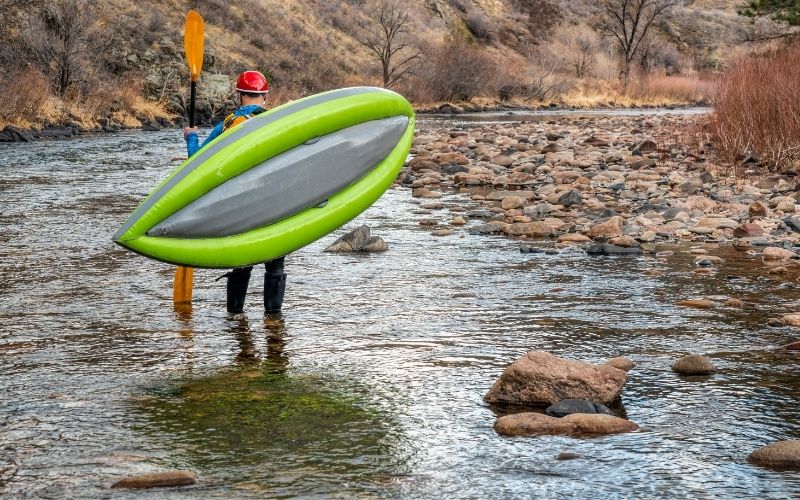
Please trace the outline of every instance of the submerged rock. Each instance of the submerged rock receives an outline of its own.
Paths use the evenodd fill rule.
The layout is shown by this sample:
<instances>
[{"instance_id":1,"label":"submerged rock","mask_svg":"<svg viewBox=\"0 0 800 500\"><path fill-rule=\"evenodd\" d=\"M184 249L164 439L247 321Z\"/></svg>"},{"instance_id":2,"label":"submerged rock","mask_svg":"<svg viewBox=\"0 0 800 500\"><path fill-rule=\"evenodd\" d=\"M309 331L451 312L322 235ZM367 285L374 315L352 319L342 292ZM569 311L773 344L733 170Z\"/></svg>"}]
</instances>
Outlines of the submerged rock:
<instances>
[{"instance_id":1,"label":"submerged rock","mask_svg":"<svg viewBox=\"0 0 800 500\"><path fill-rule=\"evenodd\" d=\"M578 453L566 452L562 452L560 453L554 457L554 459L559 461L576 459L581 458L581 455L577 454Z\"/></svg>"},{"instance_id":2,"label":"submerged rock","mask_svg":"<svg viewBox=\"0 0 800 500\"><path fill-rule=\"evenodd\" d=\"M769 467L795 469L800 469L800 440L788 440L776 442L758 449L748 456L748 461L757 465Z\"/></svg>"},{"instance_id":3,"label":"submerged rock","mask_svg":"<svg viewBox=\"0 0 800 500\"><path fill-rule=\"evenodd\" d=\"M792 251L777 247L765 247L762 253L763 261L787 260L796 258L799 256Z\"/></svg>"},{"instance_id":4,"label":"submerged rock","mask_svg":"<svg viewBox=\"0 0 800 500\"><path fill-rule=\"evenodd\" d=\"M612 415L596 414L572 414L562 418L553 417L539 413L527 412L503 416L497 419L494 425L494 430L499 434L506 436L526 436L559 435L575 436L590 435L605 435L635 431L639 426L633 422Z\"/></svg>"},{"instance_id":5,"label":"submerged rock","mask_svg":"<svg viewBox=\"0 0 800 500\"><path fill-rule=\"evenodd\" d=\"M388 246L382 238L370 235L370 227L363 225L358 228L346 234L327 247L324 252L340 253L347 252L383 252L388 250Z\"/></svg>"},{"instance_id":6,"label":"submerged rock","mask_svg":"<svg viewBox=\"0 0 800 500\"><path fill-rule=\"evenodd\" d=\"M592 255L639 255L643 253L642 249L638 247L633 247L633 248L614 245L607 243L601 243L599 244L594 244L586 249L586 253Z\"/></svg>"},{"instance_id":7,"label":"submerged rock","mask_svg":"<svg viewBox=\"0 0 800 500\"><path fill-rule=\"evenodd\" d=\"M715 302L707 299L687 299L676 302L677 306L687 307L701 309L710 309L716 306Z\"/></svg>"},{"instance_id":8,"label":"submerged rock","mask_svg":"<svg viewBox=\"0 0 800 500\"><path fill-rule=\"evenodd\" d=\"M485 401L492 404L543 405L552 405L563 399L583 399L604 404L610 404L619 398L623 387L627 380L626 372L608 365L594 365L586 362L562 359L544 351L531 351L509 365L484 397Z\"/></svg>"},{"instance_id":9,"label":"submerged rock","mask_svg":"<svg viewBox=\"0 0 800 500\"><path fill-rule=\"evenodd\" d=\"M113 484L111 488L119 488L138 489L151 488L185 486L195 484L197 480L195 475L192 471L177 470L173 471L168 471L151 473L125 478Z\"/></svg>"},{"instance_id":10,"label":"submerged rock","mask_svg":"<svg viewBox=\"0 0 800 500\"><path fill-rule=\"evenodd\" d=\"M584 399L565 399L548 407L545 411L547 415L560 418L568 415L577 413L592 414L612 414L611 410L603 404L596 404Z\"/></svg>"},{"instance_id":11,"label":"submerged rock","mask_svg":"<svg viewBox=\"0 0 800 500\"><path fill-rule=\"evenodd\" d=\"M680 374L691 375L705 375L714 373L718 371L716 367L708 357L700 355L686 355L675 362L672 366L672 370Z\"/></svg>"},{"instance_id":12,"label":"submerged rock","mask_svg":"<svg viewBox=\"0 0 800 500\"><path fill-rule=\"evenodd\" d=\"M627 358L623 357L615 357L609 359L606 364L625 371L626 373L636 366L632 361Z\"/></svg>"},{"instance_id":13,"label":"submerged rock","mask_svg":"<svg viewBox=\"0 0 800 500\"><path fill-rule=\"evenodd\" d=\"M800 351L800 341L796 341L782 346L782 349L786 350L795 351Z\"/></svg>"}]
</instances>

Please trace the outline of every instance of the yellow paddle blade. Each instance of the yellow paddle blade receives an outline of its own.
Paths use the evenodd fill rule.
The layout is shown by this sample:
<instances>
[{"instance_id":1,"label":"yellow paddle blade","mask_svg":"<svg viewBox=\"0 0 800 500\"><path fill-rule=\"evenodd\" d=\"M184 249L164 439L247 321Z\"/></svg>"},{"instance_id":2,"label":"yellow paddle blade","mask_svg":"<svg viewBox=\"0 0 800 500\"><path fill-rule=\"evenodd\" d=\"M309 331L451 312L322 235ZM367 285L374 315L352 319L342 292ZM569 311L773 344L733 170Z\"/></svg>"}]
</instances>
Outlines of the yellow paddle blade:
<instances>
[{"instance_id":1,"label":"yellow paddle blade","mask_svg":"<svg viewBox=\"0 0 800 500\"><path fill-rule=\"evenodd\" d=\"M180 266L176 268L174 280L173 295L173 302L178 303L191 302L193 290L193 268L189 268Z\"/></svg>"},{"instance_id":2,"label":"yellow paddle blade","mask_svg":"<svg viewBox=\"0 0 800 500\"><path fill-rule=\"evenodd\" d=\"M184 35L185 55L189 67L192 81L197 81L202 69L204 46L204 21L198 12L194 10L190 10L186 16Z\"/></svg>"}]
</instances>

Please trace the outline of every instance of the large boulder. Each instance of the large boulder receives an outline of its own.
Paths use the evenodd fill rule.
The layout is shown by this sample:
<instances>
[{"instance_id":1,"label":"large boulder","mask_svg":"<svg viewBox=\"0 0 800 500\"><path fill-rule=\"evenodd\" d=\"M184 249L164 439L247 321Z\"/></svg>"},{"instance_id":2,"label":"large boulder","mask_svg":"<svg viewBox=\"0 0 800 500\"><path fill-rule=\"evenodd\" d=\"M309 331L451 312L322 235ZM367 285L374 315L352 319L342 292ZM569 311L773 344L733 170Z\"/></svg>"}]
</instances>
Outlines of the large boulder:
<instances>
[{"instance_id":1,"label":"large boulder","mask_svg":"<svg viewBox=\"0 0 800 500\"><path fill-rule=\"evenodd\" d=\"M485 401L492 404L527 405L552 405L564 399L585 399L594 403L609 404L619 399L623 386L627 380L626 372L608 365L594 365L586 362L562 359L544 351L532 351L519 358L506 368L484 397Z\"/></svg>"},{"instance_id":2,"label":"large boulder","mask_svg":"<svg viewBox=\"0 0 800 500\"><path fill-rule=\"evenodd\" d=\"M610 415L602 414L586 414L576 413L560 418L552 417L541 413L528 412L503 416L497 419L494 425L494 430L499 434L506 436L526 436L559 435L575 436L590 435L603 435L630 432L638 429L638 425L631 421Z\"/></svg>"},{"instance_id":3,"label":"large boulder","mask_svg":"<svg viewBox=\"0 0 800 500\"><path fill-rule=\"evenodd\" d=\"M789 440L776 442L758 449L748 456L748 461L761 466L789 469L800 469L800 440Z\"/></svg>"}]
</instances>

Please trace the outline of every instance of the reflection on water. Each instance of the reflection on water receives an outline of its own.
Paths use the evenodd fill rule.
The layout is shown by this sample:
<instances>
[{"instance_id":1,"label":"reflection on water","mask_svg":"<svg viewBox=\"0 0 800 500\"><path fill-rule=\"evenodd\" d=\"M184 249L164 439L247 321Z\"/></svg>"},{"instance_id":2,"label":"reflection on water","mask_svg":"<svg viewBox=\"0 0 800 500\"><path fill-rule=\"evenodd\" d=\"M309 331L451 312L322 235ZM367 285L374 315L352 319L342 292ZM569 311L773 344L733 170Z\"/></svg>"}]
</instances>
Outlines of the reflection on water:
<instances>
[{"instance_id":1,"label":"reflection on water","mask_svg":"<svg viewBox=\"0 0 800 500\"><path fill-rule=\"evenodd\" d=\"M288 285L283 318L263 318L260 275L254 277L243 318L226 314L224 285L214 281L219 272L198 270L193 306L174 310L171 303L172 268L116 248L108 239L140 199L173 167L168 158L182 154L179 133L129 133L63 142L0 146L0 391L0 490L3 496L107 497L110 485L122 476L168 468L194 469L202 479L196 487L170 492L177 497L306 495L429 497L543 497L568 496L671 497L800 496L800 476L752 467L744 458L754 448L778 439L799 439L800 358L774 349L798 337L796 330L767 327L767 320L799 308L797 275L770 276L754 257L731 250L715 250L726 261L708 276L694 273L693 257L680 246L672 258L591 258L579 252L520 254L518 241L463 233L433 238L416 217L450 220L449 207L470 205L466 194L450 193L442 199L445 208L422 215L406 190L394 189L348 227L366 223L391 246L381 255L336 255L321 252L340 232L287 258ZM492 431L494 413L481 398L505 365L532 348L594 362L624 354L637 363L622 394L625 412L643 431L596 439L544 438L501 438ZM670 372L671 361L685 352L708 353L722 371L705 379L682 378ZM743 299L747 307L694 310L674 306L676 300L699 297ZM581 460L555 461L552 456L565 451L581 454Z\"/></svg>"},{"instance_id":2,"label":"reflection on water","mask_svg":"<svg viewBox=\"0 0 800 500\"><path fill-rule=\"evenodd\" d=\"M271 318L264 321L264 329L253 329L246 318L232 319L229 331L238 344L237 364L214 374L147 388L148 396L138 405L145 422L135 427L138 432L150 435L176 450L175 459L202 471L226 471L214 474L215 481L224 481L229 487L251 489L255 486L276 495L289 494L322 494L334 490L344 481L368 490L376 475L402 471L402 450L392 450L396 425L390 415L380 413L355 396L354 382L308 374L299 375L288 372L289 360L284 353L283 318ZM267 335L265 352L260 352L254 337L263 334Z\"/></svg>"}]
</instances>

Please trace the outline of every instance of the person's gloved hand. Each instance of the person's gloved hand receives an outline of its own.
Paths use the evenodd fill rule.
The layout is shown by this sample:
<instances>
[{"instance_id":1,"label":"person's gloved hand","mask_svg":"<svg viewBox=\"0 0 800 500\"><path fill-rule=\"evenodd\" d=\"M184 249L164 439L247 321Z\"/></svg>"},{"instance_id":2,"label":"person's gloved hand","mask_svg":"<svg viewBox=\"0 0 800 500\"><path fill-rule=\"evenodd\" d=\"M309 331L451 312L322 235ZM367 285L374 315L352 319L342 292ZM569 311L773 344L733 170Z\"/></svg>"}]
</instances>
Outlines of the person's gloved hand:
<instances>
[{"instance_id":1,"label":"person's gloved hand","mask_svg":"<svg viewBox=\"0 0 800 500\"><path fill-rule=\"evenodd\" d=\"M183 129L184 139L188 140L189 135L198 133L199 128L195 126L196 127L186 127Z\"/></svg>"}]
</instances>

